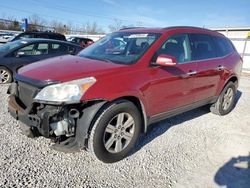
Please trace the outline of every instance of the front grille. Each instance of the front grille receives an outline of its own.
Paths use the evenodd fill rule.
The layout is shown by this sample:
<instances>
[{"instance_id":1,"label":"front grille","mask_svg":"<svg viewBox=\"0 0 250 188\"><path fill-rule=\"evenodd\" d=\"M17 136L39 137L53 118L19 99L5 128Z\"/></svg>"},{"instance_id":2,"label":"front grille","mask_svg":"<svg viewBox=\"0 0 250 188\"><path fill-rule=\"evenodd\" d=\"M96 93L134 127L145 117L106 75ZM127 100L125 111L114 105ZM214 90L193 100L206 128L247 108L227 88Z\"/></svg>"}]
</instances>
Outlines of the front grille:
<instances>
[{"instance_id":1,"label":"front grille","mask_svg":"<svg viewBox=\"0 0 250 188\"><path fill-rule=\"evenodd\" d=\"M18 97L19 99L23 104L26 108L31 106L33 102L33 99L37 93L38 89L37 88L27 84L19 81L18 84L17 91L18 89Z\"/></svg>"}]
</instances>

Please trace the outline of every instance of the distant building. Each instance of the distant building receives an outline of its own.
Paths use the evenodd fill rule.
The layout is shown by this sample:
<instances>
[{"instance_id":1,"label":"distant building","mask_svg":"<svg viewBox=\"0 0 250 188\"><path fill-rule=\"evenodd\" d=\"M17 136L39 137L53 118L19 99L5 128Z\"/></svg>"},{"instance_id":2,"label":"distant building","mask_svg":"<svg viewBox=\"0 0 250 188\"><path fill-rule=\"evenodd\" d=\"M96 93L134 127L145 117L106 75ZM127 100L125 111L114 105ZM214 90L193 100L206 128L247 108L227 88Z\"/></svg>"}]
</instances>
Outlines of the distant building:
<instances>
[{"instance_id":1,"label":"distant building","mask_svg":"<svg viewBox=\"0 0 250 188\"><path fill-rule=\"evenodd\" d=\"M250 71L250 27L240 27L236 28L213 28L211 29L221 33L227 37L232 41L235 46L237 50L241 55L243 59L244 63L243 64L243 69L248 70Z\"/></svg>"}]
</instances>

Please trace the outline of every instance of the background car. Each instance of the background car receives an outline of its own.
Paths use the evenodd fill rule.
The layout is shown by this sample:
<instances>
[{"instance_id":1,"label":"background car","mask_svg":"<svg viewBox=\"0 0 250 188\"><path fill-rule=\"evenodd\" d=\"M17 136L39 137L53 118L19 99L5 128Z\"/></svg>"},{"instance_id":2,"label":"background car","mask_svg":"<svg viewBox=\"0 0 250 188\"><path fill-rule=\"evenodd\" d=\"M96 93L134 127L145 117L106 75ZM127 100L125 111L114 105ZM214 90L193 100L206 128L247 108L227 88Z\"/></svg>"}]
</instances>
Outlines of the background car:
<instances>
[{"instance_id":1,"label":"background car","mask_svg":"<svg viewBox=\"0 0 250 188\"><path fill-rule=\"evenodd\" d=\"M0 43L4 43L8 42L8 41L10 38L15 36L15 34L13 33L0 33Z\"/></svg>"},{"instance_id":2,"label":"background car","mask_svg":"<svg viewBox=\"0 0 250 188\"><path fill-rule=\"evenodd\" d=\"M60 41L56 40L44 39L26 39L24 40L20 40L4 44L4 45L0 46L0 83L8 83L12 81L12 76L17 70L19 68L25 65L41 60L57 56L68 54L72 55L76 54L83 49L81 46L67 42Z\"/></svg>"},{"instance_id":3,"label":"background car","mask_svg":"<svg viewBox=\"0 0 250 188\"><path fill-rule=\"evenodd\" d=\"M84 48L94 43L95 42L91 39L82 37L70 37L66 40L73 43L77 43L78 44Z\"/></svg>"},{"instance_id":4,"label":"background car","mask_svg":"<svg viewBox=\"0 0 250 188\"><path fill-rule=\"evenodd\" d=\"M9 40L9 41L13 41L22 39L31 38L41 38L52 39L66 41L66 37L63 35L59 33L57 33L45 31L46 32L24 32L17 35Z\"/></svg>"}]
</instances>

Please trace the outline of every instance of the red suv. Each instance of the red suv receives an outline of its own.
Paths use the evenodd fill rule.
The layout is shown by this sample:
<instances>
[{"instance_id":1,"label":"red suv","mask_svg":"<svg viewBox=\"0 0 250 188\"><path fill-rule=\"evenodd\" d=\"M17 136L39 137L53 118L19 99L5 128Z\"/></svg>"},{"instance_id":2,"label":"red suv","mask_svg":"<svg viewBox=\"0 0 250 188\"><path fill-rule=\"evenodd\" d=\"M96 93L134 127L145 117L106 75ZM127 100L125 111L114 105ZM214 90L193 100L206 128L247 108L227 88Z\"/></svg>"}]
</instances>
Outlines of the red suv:
<instances>
[{"instance_id":1,"label":"red suv","mask_svg":"<svg viewBox=\"0 0 250 188\"><path fill-rule=\"evenodd\" d=\"M8 91L10 95L8 107L12 116L22 122L23 132L28 136L42 136L55 139L57 141L53 148L61 151L72 152L86 148L101 161L108 162L115 162L127 156L135 144L141 132L146 132L149 125L166 118L210 103L212 112L219 115L225 115L232 110L242 67L242 59L228 39L219 33L205 29L192 27L169 27L161 29L152 29L142 28L124 29L108 35L82 51L77 56L67 55L42 61L28 65L20 69Z\"/></svg>"}]
</instances>

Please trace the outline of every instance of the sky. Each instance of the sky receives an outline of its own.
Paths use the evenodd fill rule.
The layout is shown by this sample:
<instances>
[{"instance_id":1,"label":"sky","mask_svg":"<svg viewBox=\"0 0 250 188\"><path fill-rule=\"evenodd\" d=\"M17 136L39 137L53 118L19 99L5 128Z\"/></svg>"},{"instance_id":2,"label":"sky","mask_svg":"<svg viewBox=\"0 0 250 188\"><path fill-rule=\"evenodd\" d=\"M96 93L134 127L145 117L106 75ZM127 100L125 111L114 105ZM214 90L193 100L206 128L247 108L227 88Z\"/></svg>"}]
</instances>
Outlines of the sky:
<instances>
[{"instance_id":1,"label":"sky","mask_svg":"<svg viewBox=\"0 0 250 188\"><path fill-rule=\"evenodd\" d=\"M127 26L131 25L147 27L161 27L185 25L186 26L196 26L209 28L228 27L243 27L250 26L250 0L176 0L109 0L28 0L0 0L0 18L6 18L10 17L15 18L19 21L23 18L27 18L30 16L35 14L49 22L49 21L56 20L66 24L70 23L74 25L81 26L89 21L91 23L95 22L107 32L108 32L108 25L114 25L116 20Z\"/></svg>"}]
</instances>

